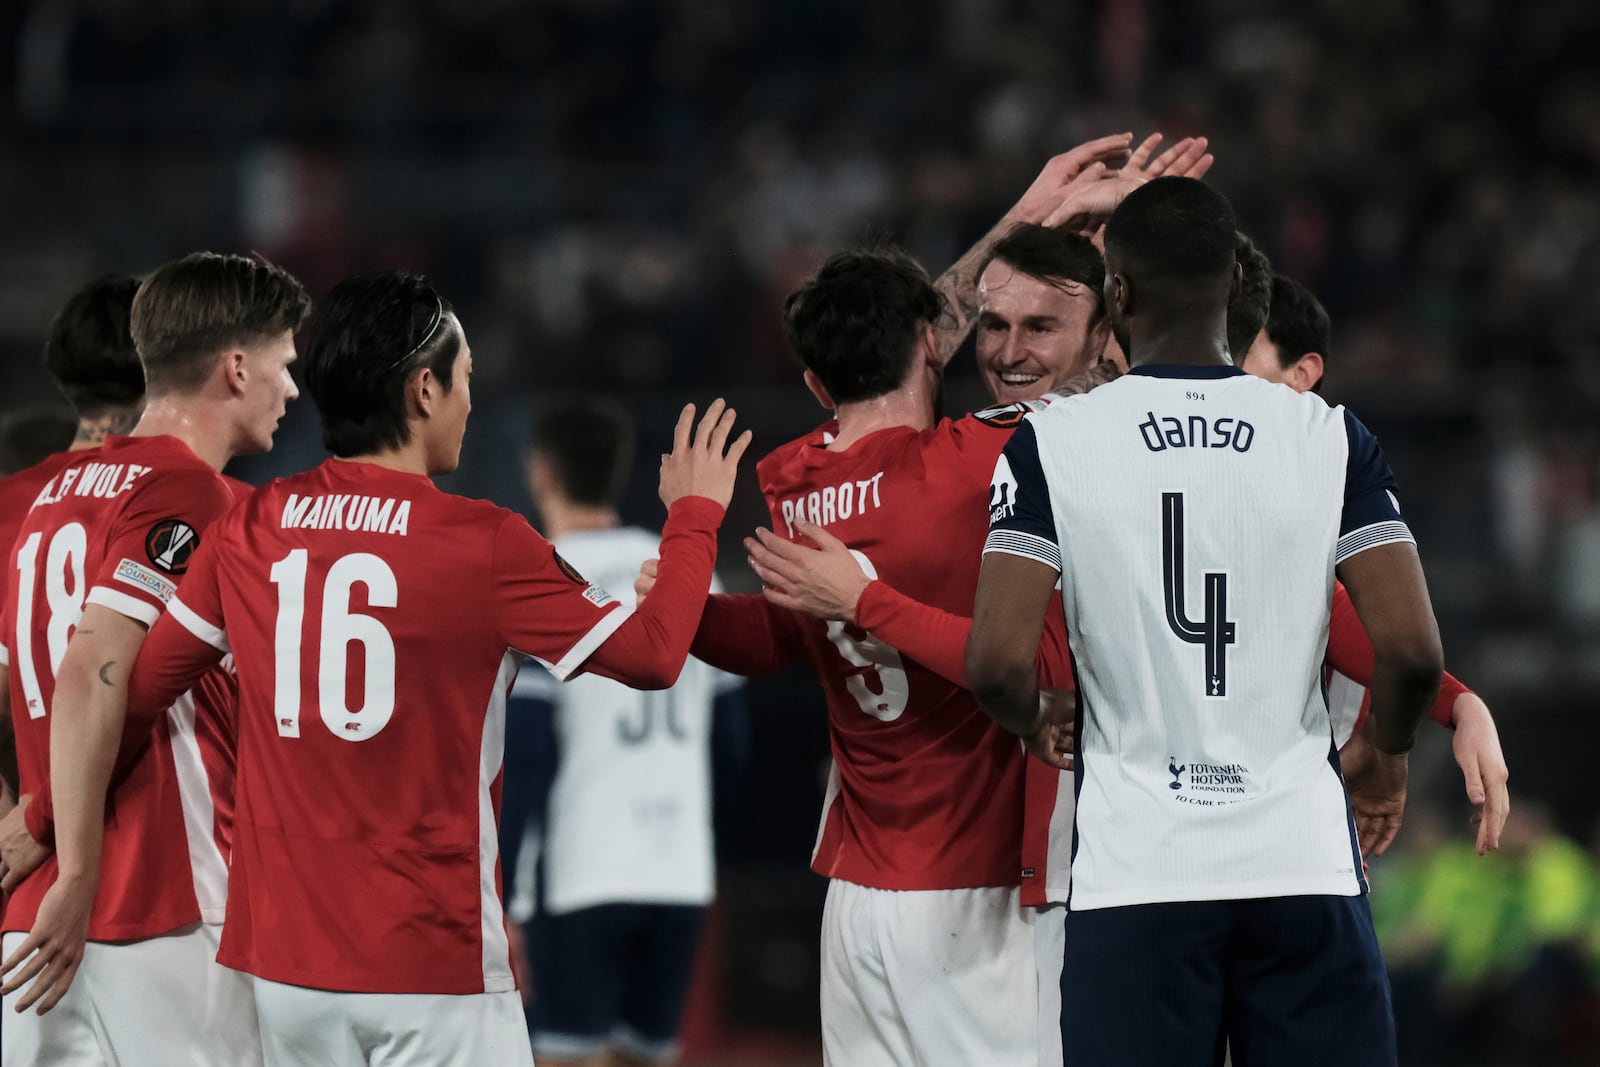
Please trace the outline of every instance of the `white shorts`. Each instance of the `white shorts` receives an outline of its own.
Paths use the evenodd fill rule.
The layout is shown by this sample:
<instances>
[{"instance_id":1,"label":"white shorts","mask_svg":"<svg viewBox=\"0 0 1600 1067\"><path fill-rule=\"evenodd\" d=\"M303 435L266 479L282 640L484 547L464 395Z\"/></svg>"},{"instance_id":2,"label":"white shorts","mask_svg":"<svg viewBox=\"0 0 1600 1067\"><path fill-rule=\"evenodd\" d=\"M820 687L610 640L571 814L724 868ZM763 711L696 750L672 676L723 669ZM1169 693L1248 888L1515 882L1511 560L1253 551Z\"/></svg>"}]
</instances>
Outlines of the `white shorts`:
<instances>
[{"instance_id":1,"label":"white shorts","mask_svg":"<svg viewBox=\"0 0 1600 1067\"><path fill-rule=\"evenodd\" d=\"M252 978L262 1030L267 1067L508 1067L533 1067L533 1055L520 995L515 991L458 995L355 993L319 990Z\"/></svg>"},{"instance_id":2,"label":"white shorts","mask_svg":"<svg viewBox=\"0 0 1600 1067\"><path fill-rule=\"evenodd\" d=\"M74 982L60 1002L46 1015L13 1012L28 987L4 998L4 1023L0 1027L0 1064L4 1067L107 1067L214 1067L218 1064L260 1067L262 1060L255 1006L247 977L215 962L221 927L199 923L162 936L129 942L88 942ZM6 933L1 944L7 958L26 939L23 933Z\"/></svg>"},{"instance_id":3,"label":"white shorts","mask_svg":"<svg viewBox=\"0 0 1600 1067\"><path fill-rule=\"evenodd\" d=\"M904 891L877 890L836 879L830 881L823 917L821 951L821 1012L825 1066L834 1067L943 1067L956 1063L988 1067L1036 1067L1039 1056L1039 997L1033 910L1021 907L1017 888Z\"/></svg>"}]
</instances>

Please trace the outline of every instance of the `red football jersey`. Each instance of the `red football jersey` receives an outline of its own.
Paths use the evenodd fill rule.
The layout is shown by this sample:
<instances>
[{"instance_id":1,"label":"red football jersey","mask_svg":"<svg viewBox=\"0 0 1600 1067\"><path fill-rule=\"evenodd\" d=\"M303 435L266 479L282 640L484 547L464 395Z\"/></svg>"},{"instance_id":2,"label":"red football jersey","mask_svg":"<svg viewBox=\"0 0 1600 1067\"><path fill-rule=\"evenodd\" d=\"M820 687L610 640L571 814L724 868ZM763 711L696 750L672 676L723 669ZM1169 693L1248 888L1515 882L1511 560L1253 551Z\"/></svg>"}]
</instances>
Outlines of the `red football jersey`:
<instances>
[{"instance_id":1,"label":"red football jersey","mask_svg":"<svg viewBox=\"0 0 1600 1067\"><path fill-rule=\"evenodd\" d=\"M150 645L163 651L142 658L132 688L163 669L170 623L235 657L240 691L232 878L219 961L272 981L340 991L463 994L514 988L499 892L497 825L506 694L523 652L536 656L560 679L573 672L628 619L632 611L575 573L520 516L491 504L445 494L424 476L332 459L314 470L267 485L218 522ZM700 600L711 575L712 539L708 531ZM698 612L683 619L679 667Z\"/></svg>"},{"instance_id":2,"label":"red football jersey","mask_svg":"<svg viewBox=\"0 0 1600 1067\"><path fill-rule=\"evenodd\" d=\"M1025 754L1020 743L985 714L969 692L855 626L798 619L807 655L826 693L833 763L813 865L816 872L878 889L920 890L1018 885ZM889 428L870 435L841 452L827 450L828 433L822 429L778 449L760 462L758 472L776 533L793 538L796 516L825 527L851 547L866 572L921 603L971 618L987 523L990 485L998 456L1027 408L1017 406L941 422L931 429Z\"/></svg>"},{"instance_id":3,"label":"red football jersey","mask_svg":"<svg viewBox=\"0 0 1600 1067\"><path fill-rule=\"evenodd\" d=\"M49 712L58 665L85 603L96 603L149 625L158 618L184 573L202 531L232 500L220 475L174 437L112 438L99 449L73 453L38 493L9 553L5 646L22 792L38 793L47 787L49 768ZM227 882L226 859L218 845L212 791L196 736L195 702L187 695L176 703L138 760L115 782L109 798L99 886L88 932L93 941L152 937L198 920L221 921ZM6 931L31 929L39 901L57 873L53 858L28 877L11 896L3 924Z\"/></svg>"}]
</instances>

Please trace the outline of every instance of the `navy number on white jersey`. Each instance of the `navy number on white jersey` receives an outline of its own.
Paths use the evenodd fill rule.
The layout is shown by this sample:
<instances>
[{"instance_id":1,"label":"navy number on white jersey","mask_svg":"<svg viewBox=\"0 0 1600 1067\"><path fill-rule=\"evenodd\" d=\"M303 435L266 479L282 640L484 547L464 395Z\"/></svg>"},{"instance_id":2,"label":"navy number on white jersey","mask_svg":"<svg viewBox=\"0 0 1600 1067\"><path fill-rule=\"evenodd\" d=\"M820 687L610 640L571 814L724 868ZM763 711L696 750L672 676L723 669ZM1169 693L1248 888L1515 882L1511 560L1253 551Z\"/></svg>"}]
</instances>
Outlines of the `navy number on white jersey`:
<instances>
[{"instance_id":1,"label":"navy number on white jersey","mask_svg":"<svg viewBox=\"0 0 1600 1067\"><path fill-rule=\"evenodd\" d=\"M1189 619L1185 602L1184 560L1185 548L1183 517L1183 493L1162 493L1164 589L1165 610L1168 626L1182 641L1203 645L1205 656L1204 692L1210 697L1227 696L1226 647L1236 642L1236 624L1227 619L1227 575L1213 572L1205 574L1205 613L1199 621Z\"/></svg>"}]
</instances>

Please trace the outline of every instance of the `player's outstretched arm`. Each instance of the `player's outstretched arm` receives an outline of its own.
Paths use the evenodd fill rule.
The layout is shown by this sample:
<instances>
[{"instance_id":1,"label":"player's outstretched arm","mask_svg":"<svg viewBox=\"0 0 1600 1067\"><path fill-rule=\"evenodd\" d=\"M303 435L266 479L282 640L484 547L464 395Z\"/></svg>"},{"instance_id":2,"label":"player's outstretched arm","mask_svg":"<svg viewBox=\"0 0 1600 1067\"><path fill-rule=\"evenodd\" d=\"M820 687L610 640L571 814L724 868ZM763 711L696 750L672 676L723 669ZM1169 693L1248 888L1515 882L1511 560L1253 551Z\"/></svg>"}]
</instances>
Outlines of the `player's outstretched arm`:
<instances>
[{"instance_id":1,"label":"player's outstretched arm","mask_svg":"<svg viewBox=\"0 0 1600 1067\"><path fill-rule=\"evenodd\" d=\"M972 628L964 656L971 690L985 710L1009 731L1028 738L1036 736L1043 724L1035 657L1058 572L1043 562L1005 552L991 552L984 554L976 595Z\"/></svg>"},{"instance_id":2,"label":"player's outstretched arm","mask_svg":"<svg viewBox=\"0 0 1600 1067\"><path fill-rule=\"evenodd\" d=\"M123 732L128 677L147 632L141 623L104 606L88 604L61 660L50 717L50 779L57 806L58 877L41 902L33 928L15 952L0 964L6 996L33 982L16 1004L19 1012L37 1003L40 1015L52 1008L68 990L81 962L90 913L98 885L106 794Z\"/></svg>"},{"instance_id":3,"label":"player's outstretched arm","mask_svg":"<svg viewBox=\"0 0 1600 1067\"><path fill-rule=\"evenodd\" d=\"M1413 542L1385 543L1350 556L1338 565L1338 575L1348 589L1355 609L1373 644L1371 729L1363 734L1370 747L1345 775L1363 853L1382 854L1397 834L1404 810L1408 753L1414 742L1417 726L1437 694L1444 658L1420 561Z\"/></svg>"},{"instance_id":4,"label":"player's outstretched arm","mask_svg":"<svg viewBox=\"0 0 1600 1067\"><path fill-rule=\"evenodd\" d=\"M710 404L696 429L694 404L685 406L676 426L673 452L662 457L659 495L669 509L655 585L636 610L595 652L583 668L640 689L661 689L674 685L687 657L705 605L716 557L715 535L733 491L739 462L753 436L747 429L730 443L736 413L719 398Z\"/></svg>"}]
</instances>

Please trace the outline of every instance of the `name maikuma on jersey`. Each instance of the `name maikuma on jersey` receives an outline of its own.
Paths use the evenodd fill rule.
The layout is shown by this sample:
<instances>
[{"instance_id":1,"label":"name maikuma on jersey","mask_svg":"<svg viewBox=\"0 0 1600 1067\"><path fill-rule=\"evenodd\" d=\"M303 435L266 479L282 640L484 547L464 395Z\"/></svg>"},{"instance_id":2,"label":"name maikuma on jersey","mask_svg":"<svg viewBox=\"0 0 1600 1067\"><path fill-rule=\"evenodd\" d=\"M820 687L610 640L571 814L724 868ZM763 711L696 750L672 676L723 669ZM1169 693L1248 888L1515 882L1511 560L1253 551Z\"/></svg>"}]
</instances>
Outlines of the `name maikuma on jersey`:
<instances>
[{"instance_id":1,"label":"name maikuma on jersey","mask_svg":"<svg viewBox=\"0 0 1600 1067\"><path fill-rule=\"evenodd\" d=\"M790 537L794 536L794 522L798 520L808 521L815 525L826 526L881 507L880 482L884 475L881 471L867 479L853 480L780 500L780 509Z\"/></svg>"},{"instance_id":2,"label":"name maikuma on jersey","mask_svg":"<svg viewBox=\"0 0 1600 1067\"><path fill-rule=\"evenodd\" d=\"M407 535L411 501L346 494L322 494L302 497L291 493L285 504L280 523L282 529L345 530L400 535Z\"/></svg>"},{"instance_id":3,"label":"name maikuma on jersey","mask_svg":"<svg viewBox=\"0 0 1600 1067\"><path fill-rule=\"evenodd\" d=\"M137 464L89 462L61 472L49 481L34 502L35 507L53 504L69 497L89 497L109 499L128 491L142 476L154 468Z\"/></svg>"}]
</instances>

